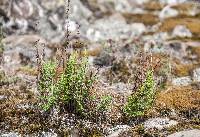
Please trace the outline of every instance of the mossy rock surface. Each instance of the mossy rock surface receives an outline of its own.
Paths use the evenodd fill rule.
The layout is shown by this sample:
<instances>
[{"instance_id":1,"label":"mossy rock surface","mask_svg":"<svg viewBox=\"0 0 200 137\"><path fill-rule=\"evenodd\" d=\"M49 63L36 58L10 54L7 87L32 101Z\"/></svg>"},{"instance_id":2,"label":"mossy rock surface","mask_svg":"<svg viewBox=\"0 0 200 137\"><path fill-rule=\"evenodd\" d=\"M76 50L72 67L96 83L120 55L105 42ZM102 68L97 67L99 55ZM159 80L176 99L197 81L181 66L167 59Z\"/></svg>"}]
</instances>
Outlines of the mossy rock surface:
<instances>
[{"instance_id":1,"label":"mossy rock surface","mask_svg":"<svg viewBox=\"0 0 200 137\"><path fill-rule=\"evenodd\" d=\"M169 87L167 90L167 91L160 92L157 96L156 101L156 106L160 109L165 109L176 110L177 112L193 110L199 110L200 112L200 102L199 104L200 96L200 92L199 90L195 90L191 87Z\"/></svg>"},{"instance_id":2,"label":"mossy rock surface","mask_svg":"<svg viewBox=\"0 0 200 137\"><path fill-rule=\"evenodd\" d=\"M128 13L124 13L123 15L127 22L131 24L132 23L138 23L136 22L142 23L146 25L154 25L159 22L159 20L158 16L154 15L150 13L146 14L136 14Z\"/></svg>"},{"instance_id":3,"label":"mossy rock surface","mask_svg":"<svg viewBox=\"0 0 200 137\"><path fill-rule=\"evenodd\" d=\"M192 17L185 17L179 16L181 17L176 17L167 19L162 22L162 25L161 25L159 30L162 32L172 32L174 28L178 25L184 25L191 31L194 36L200 36L200 18Z\"/></svg>"}]
</instances>

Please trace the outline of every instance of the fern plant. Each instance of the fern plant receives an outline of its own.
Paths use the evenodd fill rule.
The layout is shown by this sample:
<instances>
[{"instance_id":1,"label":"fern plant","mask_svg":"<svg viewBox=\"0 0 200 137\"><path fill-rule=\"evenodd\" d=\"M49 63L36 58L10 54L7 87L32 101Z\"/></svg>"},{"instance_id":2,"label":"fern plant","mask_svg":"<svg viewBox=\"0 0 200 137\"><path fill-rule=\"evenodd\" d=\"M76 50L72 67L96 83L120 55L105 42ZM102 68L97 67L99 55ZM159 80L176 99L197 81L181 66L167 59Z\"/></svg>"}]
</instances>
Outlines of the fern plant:
<instances>
[{"instance_id":1,"label":"fern plant","mask_svg":"<svg viewBox=\"0 0 200 137\"><path fill-rule=\"evenodd\" d=\"M84 58L80 60L80 64L78 61L77 53L73 53L69 58L66 63L66 64L61 73L57 73L57 66L55 62L45 62L45 63L41 65L41 70L39 78L38 85L41 96L42 101L43 103L42 108L46 111L53 107L55 105L61 105L69 111L69 112L76 113L84 114L86 112L87 106L87 101L90 99L89 92L96 78L96 76L92 74L88 75L88 63L87 58Z\"/></svg>"},{"instance_id":2,"label":"fern plant","mask_svg":"<svg viewBox=\"0 0 200 137\"><path fill-rule=\"evenodd\" d=\"M154 87L155 83L153 76L153 70L148 70L146 73L146 78L145 80L139 89L132 95L128 98L128 101L125 107L124 106L124 111L126 115L133 117L140 116L144 115L145 111L149 109L152 105L154 100L155 95L155 91Z\"/></svg>"},{"instance_id":3,"label":"fern plant","mask_svg":"<svg viewBox=\"0 0 200 137\"><path fill-rule=\"evenodd\" d=\"M41 67L40 74L40 78L38 82L38 86L41 96L40 95L42 102L43 100L43 104L42 107L45 111L47 110L55 104L56 102L57 97L56 97L55 93L56 89L55 85L56 83L54 77L55 79L56 71L56 63L54 62L45 62Z\"/></svg>"}]
</instances>

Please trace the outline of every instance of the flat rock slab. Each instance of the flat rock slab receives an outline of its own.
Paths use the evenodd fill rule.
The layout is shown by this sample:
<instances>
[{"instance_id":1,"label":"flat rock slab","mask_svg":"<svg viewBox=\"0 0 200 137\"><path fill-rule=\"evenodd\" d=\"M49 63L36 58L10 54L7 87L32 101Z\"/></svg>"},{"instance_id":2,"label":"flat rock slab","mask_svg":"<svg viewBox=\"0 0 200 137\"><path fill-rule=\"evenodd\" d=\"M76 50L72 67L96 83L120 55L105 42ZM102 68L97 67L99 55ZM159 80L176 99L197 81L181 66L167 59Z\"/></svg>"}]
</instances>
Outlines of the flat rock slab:
<instances>
[{"instance_id":1,"label":"flat rock slab","mask_svg":"<svg viewBox=\"0 0 200 137\"><path fill-rule=\"evenodd\" d=\"M4 134L0 134L0 137L21 137L18 133L10 132L11 133Z\"/></svg>"},{"instance_id":2,"label":"flat rock slab","mask_svg":"<svg viewBox=\"0 0 200 137\"><path fill-rule=\"evenodd\" d=\"M192 129L194 130L182 131L169 135L168 137L200 137L200 130L196 129Z\"/></svg>"},{"instance_id":3,"label":"flat rock slab","mask_svg":"<svg viewBox=\"0 0 200 137\"><path fill-rule=\"evenodd\" d=\"M109 135L106 137L119 137L119 134L124 131L127 131L130 127L127 125L117 125L116 127L109 129L108 133L109 131Z\"/></svg>"},{"instance_id":4,"label":"flat rock slab","mask_svg":"<svg viewBox=\"0 0 200 137\"><path fill-rule=\"evenodd\" d=\"M185 76L187 77L182 77L176 78L172 80L172 84L176 86L187 86L191 84L192 82L192 80L190 76Z\"/></svg>"},{"instance_id":5,"label":"flat rock slab","mask_svg":"<svg viewBox=\"0 0 200 137\"><path fill-rule=\"evenodd\" d=\"M145 129L147 129L156 128L160 130L164 128L169 128L167 127L173 126L179 123L173 120L168 119L170 118L152 118L150 119L146 121L145 121L144 125Z\"/></svg>"}]
</instances>

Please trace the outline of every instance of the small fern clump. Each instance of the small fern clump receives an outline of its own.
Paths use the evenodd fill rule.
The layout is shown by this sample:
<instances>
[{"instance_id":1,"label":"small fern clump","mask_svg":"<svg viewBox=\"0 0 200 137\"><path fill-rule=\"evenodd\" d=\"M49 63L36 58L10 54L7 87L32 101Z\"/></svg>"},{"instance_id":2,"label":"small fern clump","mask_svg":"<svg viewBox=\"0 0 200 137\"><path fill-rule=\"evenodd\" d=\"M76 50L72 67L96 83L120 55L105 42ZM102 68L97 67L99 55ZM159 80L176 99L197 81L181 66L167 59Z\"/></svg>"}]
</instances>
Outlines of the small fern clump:
<instances>
[{"instance_id":1,"label":"small fern clump","mask_svg":"<svg viewBox=\"0 0 200 137\"><path fill-rule=\"evenodd\" d=\"M157 65L153 63L153 61L152 54L144 53L141 52L139 55L138 62L137 60L138 64L135 72L133 87L133 92L128 98L128 99L127 103L123 109L125 114L128 116L135 117L144 115L145 112L149 109L150 109L153 103L155 95L156 95L155 88L154 71L157 66Z\"/></svg>"},{"instance_id":2,"label":"small fern clump","mask_svg":"<svg viewBox=\"0 0 200 137\"><path fill-rule=\"evenodd\" d=\"M42 64L41 69L40 77L38 82L38 86L41 96L40 96L43 101L43 103L42 107L45 111L47 110L54 105L55 105L57 99L58 99L55 94L56 94L55 90L56 91L55 87L56 83L55 79L56 73L56 63L54 62L48 61L50 62L46 62Z\"/></svg>"},{"instance_id":3,"label":"small fern clump","mask_svg":"<svg viewBox=\"0 0 200 137\"><path fill-rule=\"evenodd\" d=\"M51 108L56 105L62 106L64 108L68 111L74 113L84 114L86 112L88 101L90 100L90 96L89 93L92 86L95 80L96 76L92 74L88 75L88 65L87 58L81 59L79 64L78 60L77 53L73 53L69 58L66 63L65 66L61 72L58 72L58 68L55 62L44 62L41 66L40 70L40 74L38 82L39 92L40 90L41 98L43 103L42 107L45 111L50 109Z\"/></svg>"},{"instance_id":4,"label":"small fern clump","mask_svg":"<svg viewBox=\"0 0 200 137\"><path fill-rule=\"evenodd\" d=\"M135 116L140 116L144 115L145 111L149 109L152 105L154 100L155 94L154 86L155 84L153 77L153 70L148 70L146 75L146 79L143 84L135 94L131 95L128 99L127 105L125 106L124 111L128 116L137 117Z\"/></svg>"}]
</instances>

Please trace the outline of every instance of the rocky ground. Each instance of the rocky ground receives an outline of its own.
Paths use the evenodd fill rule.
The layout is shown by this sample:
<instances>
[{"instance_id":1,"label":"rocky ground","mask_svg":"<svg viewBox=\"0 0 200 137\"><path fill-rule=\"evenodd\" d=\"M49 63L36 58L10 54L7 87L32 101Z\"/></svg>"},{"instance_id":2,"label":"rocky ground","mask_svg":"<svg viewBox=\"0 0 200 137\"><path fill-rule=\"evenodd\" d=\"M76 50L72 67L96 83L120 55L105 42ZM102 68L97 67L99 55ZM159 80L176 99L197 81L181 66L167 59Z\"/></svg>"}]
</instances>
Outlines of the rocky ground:
<instances>
[{"instance_id":1,"label":"rocky ground","mask_svg":"<svg viewBox=\"0 0 200 137\"><path fill-rule=\"evenodd\" d=\"M42 136L46 137L63 136L106 136L110 137L133 136L142 136L155 137L159 136L178 137L184 136L189 137L200 137L200 1L178 0L71 0L70 6L69 19L66 14L67 5L64 0L2 0L0 3L0 25L1 29L0 48L0 136L5 137L32 136ZM155 61L160 60L161 64L158 70L156 70L156 78L158 82L157 90L157 94L153 108L142 118L134 119L128 122L119 118L112 124L102 127L86 120L81 120L77 123L73 115L59 115L56 110L47 115L38 108L38 103L36 81L37 69L36 64L36 51L35 44L41 50L45 47L44 53L48 59L55 58L55 52L58 47L62 47L66 38L65 33L67 28L71 32L69 39L73 48L81 52L86 48L91 68L100 68L99 74L99 82L96 89L99 92L110 94L115 97L114 101L116 105L122 105L124 102L117 98L126 98L131 92L134 73L134 67L138 65L136 61L138 51L151 52ZM119 113L115 112L115 116ZM79 125L78 129L75 125Z\"/></svg>"}]
</instances>

